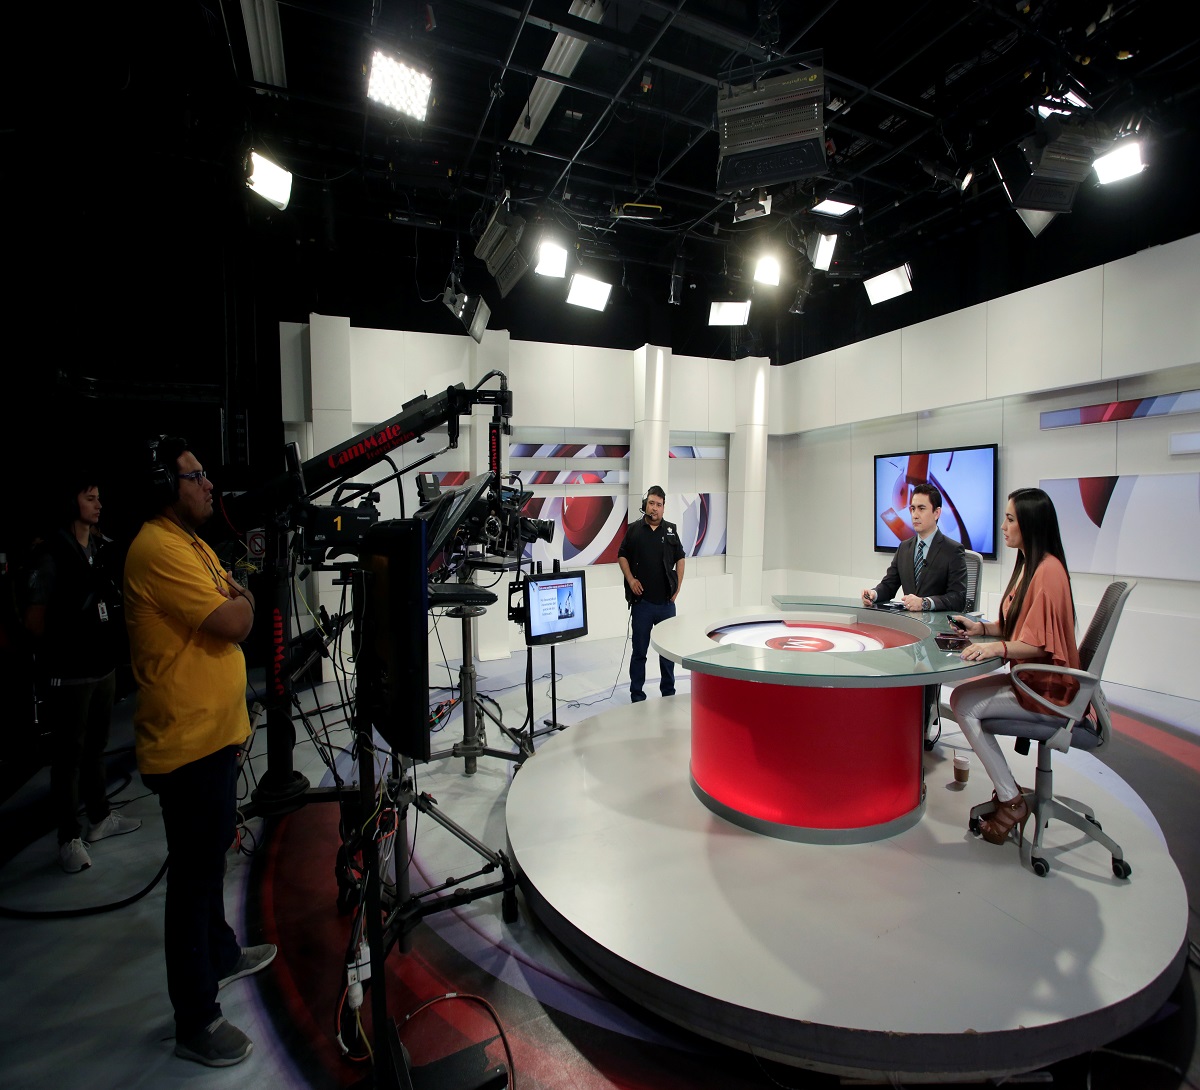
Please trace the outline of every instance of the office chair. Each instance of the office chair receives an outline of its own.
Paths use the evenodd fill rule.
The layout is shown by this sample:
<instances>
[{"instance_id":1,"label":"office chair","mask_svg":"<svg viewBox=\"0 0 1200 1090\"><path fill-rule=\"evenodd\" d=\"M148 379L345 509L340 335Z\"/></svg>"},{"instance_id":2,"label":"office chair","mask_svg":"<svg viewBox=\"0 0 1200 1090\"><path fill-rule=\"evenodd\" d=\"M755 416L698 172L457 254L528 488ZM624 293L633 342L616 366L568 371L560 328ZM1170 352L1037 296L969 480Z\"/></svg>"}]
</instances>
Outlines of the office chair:
<instances>
[{"instance_id":1,"label":"office chair","mask_svg":"<svg viewBox=\"0 0 1200 1090\"><path fill-rule=\"evenodd\" d=\"M1046 827L1052 819L1060 819L1106 847L1111 854L1113 874L1126 880L1133 870L1124 859L1121 847L1104 832L1090 807L1076 800L1054 796L1051 751L1065 752L1071 748L1090 750L1101 748L1111 737L1111 719L1100 683L1105 662L1121 612L1136 583L1114 582L1106 589L1080 647L1080 670L1046 664L1015 664L1011 669L1012 682L1040 705L1056 710L1042 721L986 719L984 728L994 734L1017 737L1016 750L1027 754L1030 740L1038 741L1038 752L1035 789L1023 796L1029 808L1033 833L1022 838L1022 858L1038 876L1045 876L1051 867L1041 851ZM1081 685L1070 704L1060 708L1029 689L1025 676L1052 673L1076 677ZM969 830L979 836L981 818L993 810L990 802L971 808ZM1090 707L1095 721L1086 716Z\"/></svg>"},{"instance_id":2,"label":"office chair","mask_svg":"<svg viewBox=\"0 0 1200 1090\"><path fill-rule=\"evenodd\" d=\"M977 606L982 569L983 558L980 553L970 550L964 550L967 570L967 576L965 602L963 613L969 613L975 611Z\"/></svg>"},{"instance_id":3,"label":"office chair","mask_svg":"<svg viewBox=\"0 0 1200 1090\"><path fill-rule=\"evenodd\" d=\"M941 685L925 687L926 722L923 743L925 751L931 751L941 736L940 697ZM962 613L970 613L975 610L979 594L983 557L977 552L970 550L964 550L967 572L966 590Z\"/></svg>"}]
</instances>

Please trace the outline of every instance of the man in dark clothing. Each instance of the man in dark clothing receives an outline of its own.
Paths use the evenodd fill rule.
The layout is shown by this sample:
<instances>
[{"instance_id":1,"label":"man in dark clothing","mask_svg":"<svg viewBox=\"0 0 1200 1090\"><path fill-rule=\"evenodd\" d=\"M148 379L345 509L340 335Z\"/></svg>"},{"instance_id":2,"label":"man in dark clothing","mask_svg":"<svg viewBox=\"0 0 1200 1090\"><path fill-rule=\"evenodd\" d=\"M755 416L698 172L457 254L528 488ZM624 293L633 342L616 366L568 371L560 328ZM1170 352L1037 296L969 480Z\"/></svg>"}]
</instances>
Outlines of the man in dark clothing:
<instances>
[{"instance_id":1,"label":"man in dark clothing","mask_svg":"<svg viewBox=\"0 0 1200 1090\"><path fill-rule=\"evenodd\" d=\"M120 594L103 561L105 539L97 529L102 507L97 486L86 484L68 489L70 504L63 521L43 545L28 580L24 623L34 637L38 683L52 739L51 796L57 819L60 866L70 874L92 866L86 844L137 830L141 823L112 811L107 800L103 754L107 743L115 690L115 671L120 623ZM77 814L81 794L90 826L82 838Z\"/></svg>"},{"instance_id":2,"label":"man in dark clothing","mask_svg":"<svg viewBox=\"0 0 1200 1090\"><path fill-rule=\"evenodd\" d=\"M656 484L648 490L642 505L643 519L629 525L618 553L618 563L625 579L626 597L631 609L632 651L630 666L630 692L633 703L644 700L645 667L652 626L676 615L675 601L682 585L685 565L685 553L675 524L663 520L666 493ZM660 691L663 696L674 696L674 662L660 655Z\"/></svg>"},{"instance_id":3,"label":"man in dark clothing","mask_svg":"<svg viewBox=\"0 0 1200 1090\"><path fill-rule=\"evenodd\" d=\"M899 544L883 580L874 589L865 589L860 593L865 606L891 601L898 588L904 591L902 602L907 611L955 611L965 608L967 576L966 563L962 544L942 534L938 527L942 506L942 495L936 486L924 481L912 489L909 511L914 534ZM925 705L924 746L930 751L940 733L940 686L925 686Z\"/></svg>"}]
</instances>

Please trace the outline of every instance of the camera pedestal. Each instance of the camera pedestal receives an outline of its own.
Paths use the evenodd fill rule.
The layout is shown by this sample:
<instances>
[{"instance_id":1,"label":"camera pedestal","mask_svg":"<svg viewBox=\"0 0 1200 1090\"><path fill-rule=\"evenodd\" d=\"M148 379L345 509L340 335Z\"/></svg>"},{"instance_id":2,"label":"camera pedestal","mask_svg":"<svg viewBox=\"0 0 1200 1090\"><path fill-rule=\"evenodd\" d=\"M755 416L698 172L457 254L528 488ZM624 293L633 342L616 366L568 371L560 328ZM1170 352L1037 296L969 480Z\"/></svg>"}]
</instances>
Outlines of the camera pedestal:
<instances>
[{"instance_id":1,"label":"camera pedestal","mask_svg":"<svg viewBox=\"0 0 1200 1090\"><path fill-rule=\"evenodd\" d=\"M533 755L532 722L529 735L506 726L500 717L487 708L477 694L472 621L486 612L485 606L463 604L451 607L444 615L461 620L462 664L459 674L460 696L463 713L463 739L453 745L450 755L464 758L464 775L474 775L477 769L477 758L481 755L493 756L519 763ZM481 742L484 735L483 722L484 716L491 720L502 733L519 748L516 754L490 748Z\"/></svg>"}]
</instances>

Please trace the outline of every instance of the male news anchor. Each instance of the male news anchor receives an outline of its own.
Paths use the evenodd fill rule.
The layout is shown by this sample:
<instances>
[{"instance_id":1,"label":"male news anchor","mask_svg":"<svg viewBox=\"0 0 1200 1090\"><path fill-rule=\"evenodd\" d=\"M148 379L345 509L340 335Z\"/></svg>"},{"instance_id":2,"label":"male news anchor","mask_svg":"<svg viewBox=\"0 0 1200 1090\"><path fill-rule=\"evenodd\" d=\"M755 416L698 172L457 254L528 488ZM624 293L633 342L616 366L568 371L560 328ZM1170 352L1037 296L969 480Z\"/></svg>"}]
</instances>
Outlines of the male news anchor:
<instances>
[{"instance_id":1,"label":"male news anchor","mask_svg":"<svg viewBox=\"0 0 1200 1090\"><path fill-rule=\"evenodd\" d=\"M864 605L890 601L900 587L904 592L902 603L907 611L953 611L965 608L967 570L963 545L945 536L938 528L942 505L941 493L934 485L924 482L913 488L909 509L914 535L900 543L882 581L874 589L864 589L861 593ZM926 686L925 748L933 748L928 731L932 723L938 719L938 686Z\"/></svg>"},{"instance_id":2,"label":"male news anchor","mask_svg":"<svg viewBox=\"0 0 1200 1090\"><path fill-rule=\"evenodd\" d=\"M625 580L625 594L631 610L632 648L630 667L630 693L633 703L645 700L644 686L646 661L653 625L676 615L675 601L682 585L685 565L685 553L675 524L663 520L665 493L659 485L649 487L642 504L642 519L628 526L618 553L618 563ZM674 662L660 655L660 694L665 697L675 695Z\"/></svg>"}]
</instances>

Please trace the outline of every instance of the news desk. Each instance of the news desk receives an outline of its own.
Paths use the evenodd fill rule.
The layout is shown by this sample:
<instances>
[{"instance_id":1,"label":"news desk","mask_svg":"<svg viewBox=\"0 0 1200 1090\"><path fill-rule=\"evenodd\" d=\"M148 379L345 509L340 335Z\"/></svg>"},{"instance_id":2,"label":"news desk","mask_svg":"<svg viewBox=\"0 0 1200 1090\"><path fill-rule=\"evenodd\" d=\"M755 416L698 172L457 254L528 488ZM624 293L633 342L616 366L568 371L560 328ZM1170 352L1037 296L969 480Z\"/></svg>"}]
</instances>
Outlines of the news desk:
<instances>
[{"instance_id":1,"label":"news desk","mask_svg":"<svg viewBox=\"0 0 1200 1090\"><path fill-rule=\"evenodd\" d=\"M743 607L708 615L676 617L653 627L652 647L691 672L691 787L699 799L715 813L736 824L775 837L816 843L859 843L886 838L914 825L924 813L923 752L924 686L955 682L990 672L1000 666L997 658L968 663L936 646L934 634L950 630L948 614L892 612L863 606L855 599L813 596L774 596L774 609Z\"/></svg>"}]
</instances>

